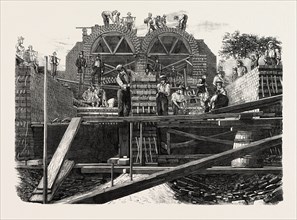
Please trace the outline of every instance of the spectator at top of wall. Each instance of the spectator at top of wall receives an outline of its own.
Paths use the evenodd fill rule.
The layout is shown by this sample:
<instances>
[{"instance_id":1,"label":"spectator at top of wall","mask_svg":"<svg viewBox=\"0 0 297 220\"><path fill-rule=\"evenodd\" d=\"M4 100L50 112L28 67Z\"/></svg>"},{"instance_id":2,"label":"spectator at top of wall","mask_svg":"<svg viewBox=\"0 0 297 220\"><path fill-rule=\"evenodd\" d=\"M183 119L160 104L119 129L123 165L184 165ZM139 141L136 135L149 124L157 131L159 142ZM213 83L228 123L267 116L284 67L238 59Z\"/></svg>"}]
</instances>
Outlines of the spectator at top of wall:
<instances>
[{"instance_id":1,"label":"spectator at top of wall","mask_svg":"<svg viewBox=\"0 0 297 220\"><path fill-rule=\"evenodd\" d=\"M237 65L236 69L237 73L237 77L241 77L247 73L247 68L244 66L242 61L241 60L237 60Z\"/></svg>"},{"instance_id":2,"label":"spectator at top of wall","mask_svg":"<svg viewBox=\"0 0 297 220\"><path fill-rule=\"evenodd\" d=\"M161 23L163 27L166 27L167 22L165 13L161 18Z\"/></svg>"},{"instance_id":3,"label":"spectator at top of wall","mask_svg":"<svg viewBox=\"0 0 297 220\"><path fill-rule=\"evenodd\" d=\"M264 54L264 60L267 66L268 65L279 65L281 60L281 55L278 48L275 47L275 42L273 41L269 41L267 44L268 47Z\"/></svg>"},{"instance_id":4,"label":"spectator at top of wall","mask_svg":"<svg viewBox=\"0 0 297 220\"><path fill-rule=\"evenodd\" d=\"M27 50L25 51L24 56L25 61L30 65L31 65L34 67L36 74L38 71L38 62L37 55L38 57L38 52L33 50L33 46L31 45L29 45Z\"/></svg>"},{"instance_id":5,"label":"spectator at top of wall","mask_svg":"<svg viewBox=\"0 0 297 220\"><path fill-rule=\"evenodd\" d=\"M115 23L114 17L118 12L119 11L115 10L111 12L109 11L104 11L101 13L103 20L104 26L107 27L109 26L109 20L112 20L113 23Z\"/></svg>"},{"instance_id":6,"label":"spectator at top of wall","mask_svg":"<svg viewBox=\"0 0 297 220\"><path fill-rule=\"evenodd\" d=\"M18 38L18 43L16 45L16 54L19 58L23 59L24 54L25 50L25 46L24 48L23 43L24 38L21 36L19 37Z\"/></svg>"},{"instance_id":7,"label":"spectator at top of wall","mask_svg":"<svg viewBox=\"0 0 297 220\"><path fill-rule=\"evenodd\" d=\"M254 53L256 54L252 54L250 57L251 61L251 70L255 68L259 65L259 57L258 53Z\"/></svg>"},{"instance_id":8,"label":"spectator at top of wall","mask_svg":"<svg viewBox=\"0 0 297 220\"><path fill-rule=\"evenodd\" d=\"M133 17L131 16L131 12L128 12L127 15L127 17L125 17L125 24L129 31L130 30L131 31L134 24L135 17Z\"/></svg>"},{"instance_id":9,"label":"spectator at top of wall","mask_svg":"<svg viewBox=\"0 0 297 220\"><path fill-rule=\"evenodd\" d=\"M156 30L155 25L154 27L154 22L152 17L152 13L148 13L148 16L145 20L144 18L144 22L147 26L147 27L149 34L151 30L152 31Z\"/></svg>"},{"instance_id":10,"label":"spectator at top of wall","mask_svg":"<svg viewBox=\"0 0 297 220\"><path fill-rule=\"evenodd\" d=\"M155 24L157 28L162 28L163 26L161 20L161 16L159 15L157 16L156 16L155 20Z\"/></svg>"},{"instance_id":11,"label":"spectator at top of wall","mask_svg":"<svg viewBox=\"0 0 297 220\"><path fill-rule=\"evenodd\" d=\"M120 12L117 12L117 13L114 19L114 23L118 25L122 24L122 19L120 17Z\"/></svg>"},{"instance_id":12,"label":"spectator at top of wall","mask_svg":"<svg viewBox=\"0 0 297 220\"><path fill-rule=\"evenodd\" d=\"M183 17L179 20L179 27L180 29L185 31L186 30L186 26L188 18L188 15L184 14L183 13Z\"/></svg>"}]
</instances>

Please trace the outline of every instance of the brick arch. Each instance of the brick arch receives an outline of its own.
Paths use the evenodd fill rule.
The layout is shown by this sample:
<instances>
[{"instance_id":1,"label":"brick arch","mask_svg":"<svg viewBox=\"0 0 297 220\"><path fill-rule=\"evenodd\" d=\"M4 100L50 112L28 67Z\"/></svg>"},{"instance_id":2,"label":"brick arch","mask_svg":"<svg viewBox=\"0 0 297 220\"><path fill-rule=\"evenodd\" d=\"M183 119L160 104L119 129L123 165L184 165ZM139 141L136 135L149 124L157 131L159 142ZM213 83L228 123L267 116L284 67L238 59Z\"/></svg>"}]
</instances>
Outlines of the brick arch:
<instances>
[{"instance_id":1,"label":"brick arch","mask_svg":"<svg viewBox=\"0 0 297 220\"><path fill-rule=\"evenodd\" d=\"M83 50L85 54L86 55L90 55L92 46L93 44L96 40L99 37L103 34L114 33L119 33L123 35L128 42L129 44L133 46L134 54L138 54L140 51L140 44L138 39L135 33L127 29L126 27L118 25L112 24L113 25L109 25L109 27L101 26L95 26L92 32L85 40Z\"/></svg>"},{"instance_id":2,"label":"brick arch","mask_svg":"<svg viewBox=\"0 0 297 220\"><path fill-rule=\"evenodd\" d=\"M147 53L150 46L154 39L160 35L167 34L165 33L171 34L175 34L177 35L185 41L189 46L191 50L190 52L192 55L197 54L199 54L198 46L194 37L188 33L180 29L176 28L162 27L164 28L160 28L150 33L147 33L142 43L142 52Z\"/></svg>"}]
</instances>

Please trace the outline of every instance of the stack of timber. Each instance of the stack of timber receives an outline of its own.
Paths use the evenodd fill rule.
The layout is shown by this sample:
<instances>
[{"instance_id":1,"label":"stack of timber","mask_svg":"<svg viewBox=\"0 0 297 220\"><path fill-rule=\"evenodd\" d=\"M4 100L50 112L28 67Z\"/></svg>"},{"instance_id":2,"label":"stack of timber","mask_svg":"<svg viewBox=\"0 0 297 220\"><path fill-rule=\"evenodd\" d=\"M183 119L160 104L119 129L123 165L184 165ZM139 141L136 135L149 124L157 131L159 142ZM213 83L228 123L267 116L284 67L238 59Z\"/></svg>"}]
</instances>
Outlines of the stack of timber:
<instances>
[{"instance_id":1,"label":"stack of timber","mask_svg":"<svg viewBox=\"0 0 297 220\"><path fill-rule=\"evenodd\" d=\"M66 177L67 177L74 166L74 162L69 160L65 159L68 152L76 134L78 131L81 122L81 118L72 118L72 119L57 149L52 158L50 163L47 168L48 172L47 179L47 197L48 195L47 201L51 201L60 186ZM29 201L34 202L43 202L43 191L45 190L43 187L45 177L42 177L37 187L33 192L33 194Z\"/></svg>"}]
</instances>

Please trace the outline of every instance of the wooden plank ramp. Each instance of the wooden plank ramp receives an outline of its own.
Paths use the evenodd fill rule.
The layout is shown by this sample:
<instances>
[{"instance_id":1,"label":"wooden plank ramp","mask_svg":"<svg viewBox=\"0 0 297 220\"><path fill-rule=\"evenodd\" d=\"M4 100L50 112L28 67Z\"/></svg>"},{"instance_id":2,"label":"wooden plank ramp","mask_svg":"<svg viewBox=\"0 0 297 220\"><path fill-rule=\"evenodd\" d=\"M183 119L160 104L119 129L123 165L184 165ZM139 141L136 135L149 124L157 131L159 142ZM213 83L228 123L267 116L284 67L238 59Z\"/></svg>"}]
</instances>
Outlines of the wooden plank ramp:
<instances>
[{"instance_id":1,"label":"wooden plank ramp","mask_svg":"<svg viewBox=\"0 0 297 220\"><path fill-rule=\"evenodd\" d=\"M75 164L74 161L66 160L64 160L60 171L57 178L56 182L53 187L51 191L48 191L48 198L47 196L48 201L51 201L53 199L56 192L63 182L67 177L71 171ZM43 201L43 189L40 189L36 188L33 192L33 194L29 200L29 201L33 202L37 202L42 203Z\"/></svg>"},{"instance_id":2,"label":"wooden plank ramp","mask_svg":"<svg viewBox=\"0 0 297 220\"><path fill-rule=\"evenodd\" d=\"M201 159L197 160L172 168L152 174L145 178L115 186L107 189L99 188L81 195L75 199L64 200L59 203L84 203L91 200L94 204L95 203L99 204L104 203L150 188L188 175L197 173L199 170L204 169L222 161L230 161L239 157L241 157L247 154L277 146L282 145L282 135L277 135L272 137L263 139L249 144L240 148L230 150Z\"/></svg>"},{"instance_id":3,"label":"wooden plank ramp","mask_svg":"<svg viewBox=\"0 0 297 220\"><path fill-rule=\"evenodd\" d=\"M60 170L64 160L70 148L72 141L73 141L76 134L77 133L82 119L79 117L74 117L76 118L72 118L70 123L67 128L66 132L65 132L59 145L53 156L49 165L48 166L48 189L51 190L54 184L57 179L58 174ZM43 189L43 178L42 178L37 188L39 189Z\"/></svg>"}]
</instances>

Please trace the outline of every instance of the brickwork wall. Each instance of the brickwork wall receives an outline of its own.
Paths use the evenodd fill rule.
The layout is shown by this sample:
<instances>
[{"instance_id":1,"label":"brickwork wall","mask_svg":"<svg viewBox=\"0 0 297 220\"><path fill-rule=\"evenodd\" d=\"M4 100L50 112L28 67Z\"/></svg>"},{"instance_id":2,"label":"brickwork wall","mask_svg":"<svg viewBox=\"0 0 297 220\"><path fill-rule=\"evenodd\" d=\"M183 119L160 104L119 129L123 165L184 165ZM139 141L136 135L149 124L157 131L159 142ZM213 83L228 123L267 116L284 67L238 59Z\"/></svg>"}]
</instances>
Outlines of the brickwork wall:
<instances>
[{"instance_id":1,"label":"brickwork wall","mask_svg":"<svg viewBox=\"0 0 297 220\"><path fill-rule=\"evenodd\" d=\"M282 66L259 66L249 72L243 76L237 79L232 83L227 86L226 87L227 94L229 99L229 105L245 103L245 102L254 101L259 99L277 95L282 94L283 89L282 86ZM277 112L275 111L281 112L280 106L276 107L272 107L266 108L267 112L269 108L273 112Z\"/></svg>"},{"instance_id":2,"label":"brickwork wall","mask_svg":"<svg viewBox=\"0 0 297 220\"><path fill-rule=\"evenodd\" d=\"M16 159L23 160L34 158L35 154L33 148L34 144L33 135L34 135L31 126L31 121L39 122L43 121L43 82L44 78L42 73L36 73L32 67L23 65L21 66L16 66L15 71L15 108L16 112L15 125L15 130L16 134L15 139L15 147ZM62 119L68 117L72 117L76 115L76 110L73 106L73 96L72 92L50 77L48 77L48 118L51 120L58 118Z\"/></svg>"},{"instance_id":3,"label":"brickwork wall","mask_svg":"<svg viewBox=\"0 0 297 220\"><path fill-rule=\"evenodd\" d=\"M259 99L259 72L258 68L256 68L251 71L243 76L237 79L232 83L227 86L226 87L227 95L229 99L229 105L245 103L245 102L254 101Z\"/></svg>"},{"instance_id":4,"label":"brickwork wall","mask_svg":"<svg viewBox=\"0 0 297 220\"><path fill-rule=\"evenodd\" d=\"M66 79L72 80L74 81L78 80L77 77L77 69L75 65L75 62L78 57L79 53L83 50L83 43L81 42L77 42L75 45L69 52L66 56L66 70L64 75L63 73L63 78Z\"/></svg>"},{"instance_id":5,"label":"brickwork wall","mask_svg":"<svg viewBox=\"0 0 297 220\"><path fill-rule=\"evenodd\" d=\"M47 89L48 95L47 101L48 113L48 120L50 121L56 118L63 119L67 117L72 117L76 115L76 110L73 106L73 93L68 89L61 85L59 82L55 81L52 77L48 77L48 91ZM44 75L40 74L33 75L30 87L31 93L31 103L32 101L31 110L32 114L31 116L32 121L37 122L43 122L43 87Z\"/></svg>"},{"instance_id":6,"label":"brickwork wall","mask_svg":"<svg viewBox=\"0 0 297 220\"><path fill-rule=\"evenodd\" d=\"M30 86L32 79L31 73L35 70L28 66L16 66L15 71L15 110L16 114L15 123L15 145L16 159L20 160L31 159L34 157L33 144L33 134L31 128L31 93Z\"/></svg>"},{"instance_id":7,"label":"brickwork wall","mask_svg":"<svg viewBox=\"0 0 297 220\"><path fill-rule=\"evenodd\" d=\"M67 156L67 158L73 160L77 163L84 163L107 162L108 159L118 154L118 129L116 125L83 125L83 123L80 127L78 132L75 137L71 147ZM51 158L60 142L67 128L67 125L63 125L59 126L48 126L48 154L49 158ZM34 150L35 158L42 158L43 150L43 127L33 127L34 146Z\"/></svg>"}]
</instances>

